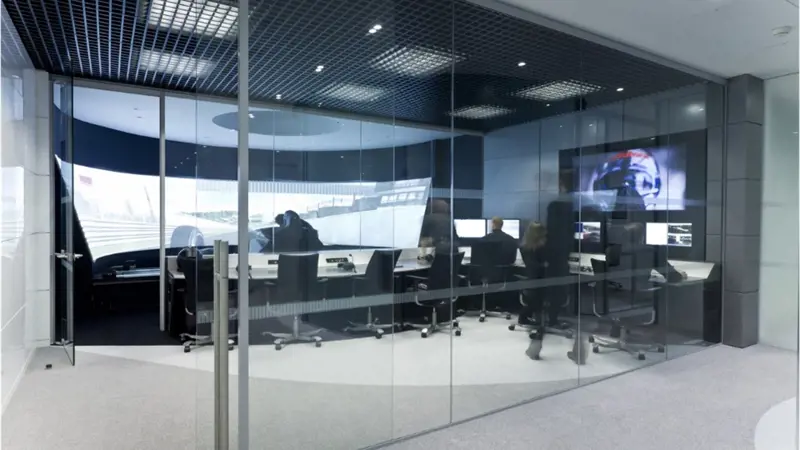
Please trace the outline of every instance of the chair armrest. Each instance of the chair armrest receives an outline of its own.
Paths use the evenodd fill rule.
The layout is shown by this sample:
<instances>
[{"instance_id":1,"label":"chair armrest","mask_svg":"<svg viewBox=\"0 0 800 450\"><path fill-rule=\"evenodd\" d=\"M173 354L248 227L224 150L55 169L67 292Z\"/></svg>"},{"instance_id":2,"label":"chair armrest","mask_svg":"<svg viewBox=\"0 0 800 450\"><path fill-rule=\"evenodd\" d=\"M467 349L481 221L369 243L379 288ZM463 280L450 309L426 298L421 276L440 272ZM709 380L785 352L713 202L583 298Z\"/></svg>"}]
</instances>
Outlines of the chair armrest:
<instances>
[{"instance_id":1,"label":"chair armrest","mask_svg":"<svg viewBox=\"0 0 800 450\"><path fill-rule=\"evenodd\" d=\"M415 275L406 275L406 277L413 280L417 280L422 281L427 280L427 277L423 276Z\"/></svg>"},{"instance_id":2,"label":"chair armrest","mask_svg":"<svg viewBox=\"0 0 800 450\"><path fill-rule=\"evenodd\" d=\"M514 277L522 281L528 280L530 279L526 276L518 274L514 274Z\"/></svg>"}]
</instances>

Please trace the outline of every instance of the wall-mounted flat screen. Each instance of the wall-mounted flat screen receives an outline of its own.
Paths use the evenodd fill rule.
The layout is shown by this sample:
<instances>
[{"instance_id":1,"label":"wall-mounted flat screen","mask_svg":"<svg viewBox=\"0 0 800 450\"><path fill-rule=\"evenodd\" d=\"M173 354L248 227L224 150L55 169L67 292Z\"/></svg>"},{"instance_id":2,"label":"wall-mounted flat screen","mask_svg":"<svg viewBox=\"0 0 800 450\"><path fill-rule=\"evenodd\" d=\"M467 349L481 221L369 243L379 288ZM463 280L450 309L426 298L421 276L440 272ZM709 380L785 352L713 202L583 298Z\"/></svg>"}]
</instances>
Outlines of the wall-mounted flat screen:
<instances>
[{"instance_id":1,"label":"wall-mounted flat screen","mask_svg":"<svg viewBox=\"0 0 800 450\"><path fill-rule=\"evenodd\" d=\"M453 221L459 238L482 238L486 233L487 221L483 219L457 219Z\"/></svg>"},{"instance_id":2,"label":"wall-mounted flat screen","mask_svg":"<svg viewBox=\"0 0 800 450\"><path fill-rule=\"evenodd\" d=\"M681 146L661 146L646 148L633 148L625 150L605 153L589 153L574 157L573 165L577 170L574 186L577 195L576 206L593 208L602 211L684 210L686 202L686 161L685 148Z\"/></svg>"}]
</instances>

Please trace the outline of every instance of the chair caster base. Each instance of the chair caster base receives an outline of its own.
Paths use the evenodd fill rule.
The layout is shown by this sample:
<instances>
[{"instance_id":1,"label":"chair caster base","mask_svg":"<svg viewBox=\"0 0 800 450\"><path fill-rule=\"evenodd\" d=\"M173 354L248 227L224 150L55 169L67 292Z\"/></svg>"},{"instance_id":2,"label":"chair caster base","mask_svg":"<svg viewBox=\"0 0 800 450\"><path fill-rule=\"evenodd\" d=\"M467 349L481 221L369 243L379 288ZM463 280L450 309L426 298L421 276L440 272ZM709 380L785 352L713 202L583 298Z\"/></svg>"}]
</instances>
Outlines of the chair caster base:
<instances>
[{"instance_id":1,"label":"chair caster base","mask_svg":"<svg viewBox=\"0 0 800 450\"><path fill-rule=\"evenodd\" d=\"M185 346L184 345L183 352L186 353L190 353L191 351L191 347Z\"/></svg>"},{"instance_id":2,"label":"chair caster base","mask_svg":"<svg viewBox=\"0 0 800 450\"><path fill-rule=\"evenodd\" d=\"M456 329L454 333L456 337L457 336L461 336L462 335L462 331L460 329Z\"/></svg>"}]
</instances>

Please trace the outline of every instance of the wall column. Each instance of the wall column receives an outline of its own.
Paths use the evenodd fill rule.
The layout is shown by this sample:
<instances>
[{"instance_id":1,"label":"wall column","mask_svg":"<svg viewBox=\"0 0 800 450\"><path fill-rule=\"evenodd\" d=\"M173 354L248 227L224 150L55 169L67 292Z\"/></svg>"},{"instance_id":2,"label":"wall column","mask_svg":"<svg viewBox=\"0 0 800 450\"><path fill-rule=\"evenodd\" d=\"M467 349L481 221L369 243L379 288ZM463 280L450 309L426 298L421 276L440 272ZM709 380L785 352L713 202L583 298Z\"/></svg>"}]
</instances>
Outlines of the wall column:
<instances>
[{"instance_id":1,"label":"wall column","mask_svg":"<svg viewBox=\"0 0 800 450\"><path fill-rule=\"evenodd\" d=\"M723 344L741 348L756 344L758 340L759 310L759 270L761 223L763 144L764 95L763 80L749 75L741 75L727 81L724 146L722 178L724 189L722 218L723 264ZM709 165L716 164L709 147Z\"/></svg>"}]
</instances>

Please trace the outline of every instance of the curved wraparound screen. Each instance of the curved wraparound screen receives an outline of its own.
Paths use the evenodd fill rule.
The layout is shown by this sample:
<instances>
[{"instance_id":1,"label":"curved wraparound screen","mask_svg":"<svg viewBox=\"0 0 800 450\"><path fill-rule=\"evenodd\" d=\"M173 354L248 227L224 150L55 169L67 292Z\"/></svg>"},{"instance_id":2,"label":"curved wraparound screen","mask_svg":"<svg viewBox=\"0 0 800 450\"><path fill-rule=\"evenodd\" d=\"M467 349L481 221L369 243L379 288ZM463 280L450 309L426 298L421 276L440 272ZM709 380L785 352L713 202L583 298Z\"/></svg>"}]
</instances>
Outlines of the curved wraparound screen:
<instances>
[{"instance_id":1,"label":"curved wraparound screen","mask_svg":"<svg viewBox=\"0 0 800 450\"><path fill-rule=\"evenodd\" d=\"M411 248L417 246L430 186L430 178L388 182L341 182L337 183L278 181L272 182L260 181L250 182L249 204L251 237L250 251L260 251L267 239L259 230L275 226L274 216L292 209L316 229L323 244L334 245ZM128 174L59 162L63 176L67 177L74 168L75 208L93 258L134 251L159 248L159 178L155 176ZM208 245L216 239L226 240L231 244L237 244L238 202L236 181L165 177L166 246Z\"/></svg>"}]
</instances>

